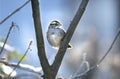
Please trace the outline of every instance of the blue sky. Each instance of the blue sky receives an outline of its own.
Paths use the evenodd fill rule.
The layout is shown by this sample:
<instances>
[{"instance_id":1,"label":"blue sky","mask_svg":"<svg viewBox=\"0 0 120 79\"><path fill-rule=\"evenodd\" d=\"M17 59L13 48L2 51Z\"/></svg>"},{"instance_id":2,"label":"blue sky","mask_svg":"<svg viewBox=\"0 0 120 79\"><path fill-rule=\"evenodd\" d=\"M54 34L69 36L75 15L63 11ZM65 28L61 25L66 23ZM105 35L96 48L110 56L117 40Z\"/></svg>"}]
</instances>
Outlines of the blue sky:
<instances>
[{"instance_id":1,"label":"blue sky","mask_svg":"<svg viewBox=\"0 0 120 79\"><path fill-rule=\"evenodd\" d=\"M114 0L90 0L86 10L79 24L80 27L77 28L72 39L71 38L71 43L75 46L77 40L80 39L77 34L80 30L81 31L80 33L85 30L90 28L94 28L97 30L99 39L101 39L101 43L104 43L102 42L112 38L114 35L115 30L116 32L117 21L116 23L117 18L117 14L116 3ZM9 38L9 44L16 48L20 53L24 53L28 45L29 40L33 40L32 50L33 51L27 54L28 58L28 62L24 62L35 66L39 66L40 65L39 62L37 55L36 43L35 39L35 35L33 22L31 6L31 3L30 3L28 4L18 12L15 14L0 26L0 36L1 38L5 38L7 31L10 26L12 21L16 23L19 26L20 30L19 30L16 28L14 28ZM50 60L54 59L52 58L54 54L53 52L57 52L55 49L51 48L46 39L46 31L48 26L50 22L51 21L55 19L60 21L63 25L63 27L66 31L75 13L80 2L78 1L80 0L75 0L71 3L70 4L69 0L40 0L40 6L41 16L42 26L46 48L47 55ZM0 0L0 21L17 8L21 5L28 0ZM102 35L103 37L101 38L100 36ZM60 67L63 68L64 70L64 67ZM32 61L31 59L32 56ZM62 71L61 69L60 71Z\"/></svg>"}]
</instances>

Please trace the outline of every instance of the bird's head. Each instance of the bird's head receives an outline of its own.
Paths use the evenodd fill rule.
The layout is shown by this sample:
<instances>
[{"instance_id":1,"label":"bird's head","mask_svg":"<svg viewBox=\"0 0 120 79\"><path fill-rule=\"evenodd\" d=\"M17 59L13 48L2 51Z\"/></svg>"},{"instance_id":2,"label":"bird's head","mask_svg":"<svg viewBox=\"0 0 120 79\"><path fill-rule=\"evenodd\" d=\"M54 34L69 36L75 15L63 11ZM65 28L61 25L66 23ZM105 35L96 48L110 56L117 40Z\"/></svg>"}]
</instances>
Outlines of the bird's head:
<instances>
[{"instance_id":1,"label":"bird's head","mask_svg":"<svg viewBox=\"0 0 120 79\"><path fill-rule=\"evenodd\" d=\"M54 26L59 27L61 26L61 23L59 21L55 20L51 22L50 25L50 26Z\"/></svg>"}]
</instances>

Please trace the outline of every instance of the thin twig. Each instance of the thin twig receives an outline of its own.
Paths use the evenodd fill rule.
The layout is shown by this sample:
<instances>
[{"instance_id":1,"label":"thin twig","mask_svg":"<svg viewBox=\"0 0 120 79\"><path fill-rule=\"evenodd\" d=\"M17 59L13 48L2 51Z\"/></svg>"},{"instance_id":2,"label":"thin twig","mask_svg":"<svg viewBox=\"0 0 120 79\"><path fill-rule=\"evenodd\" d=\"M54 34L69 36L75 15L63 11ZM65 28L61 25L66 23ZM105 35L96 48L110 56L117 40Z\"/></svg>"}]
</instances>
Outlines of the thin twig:
<instances>
[{"instance_id":1,"label":"thin twig","mask_svg":"<svg viewBox=\"0 0 120 79\"><path fill-rule=\"evenodd\" d=\"M76 77L82 78L80 77L86 76L86 74L94 69L96 69L98 66L99 68L99 66L105 58L110 52L114 45L114 44L119 36L120 34L120 29L119 29L114 39L113 40L113 41L110 46L106 53L105 54L98 62L96 62L98 63L93 66L89 68L91 69L87 70L86 70L82 73L71 78L69 79L76 79Z\"/></svg>"},{"instance_id":2,"label":"thin twig","mask_svg":"<svg viewBox=\"0 0 120 79\"><path fill-rule=\"evenodd\" d=\"M28 52L30 49L30 47L32 43L32 41L30 41L29 45L26 51L25 52L25 53L18 63L17 63L16 67L14 67L10 74L6 77L9 78L14 71L19 65Z\"/></svg>"},{"instance_id":3,"label":"thin twig","mask_svg":"<svg viewBox=\"0 0 120 79\"><path fill-rule=\"evenodd\" d=\"M6 38L2 47L0 51L0 55L1 55L4 49L6 43L8 39L12 29L15 25L14 26L14 22L12 22L12 23L7 34Z\"/></svg>"},{"instance_id":4,"label":"thin twig","mask_svg":"<svg viewBox=\"0 0 120 79\"><path fill-rule=\"evenodd\" d=\"M40 71L41 71L41 67L34 67L30 65L25 64L21 64L17 65L17 63L11 63L0 60L0 63L2 63L8 66L15 67L17 66L17 68L31 72L39 74L41 74Z\"/></svg>"},{"instance_id":5,"label":"thin twig","mask_svg":"<svg viewBox=\"0 0 120 79\"><path fill-rule=\"evenodd\" d=\"M105 54L99 61L97 64L97 65L101 65L100 64L105 58L109 53L113 46L118 37L119 37L120 33L120 29L119 28L118 32L115 37L112 43L109 48Z\"/></svg>"},{"instance_id":6,"label":"thin twig","mask_svg":"<svg viewBox=\"0 0 120 79\"><path fill-rule=\"evenodd\" d=\"M31 1L32 0L29 0L27 1L22 5L11 13L0 22L0 25L3 23L13 15L21 9Z\"/></svg>"}]
</instances>

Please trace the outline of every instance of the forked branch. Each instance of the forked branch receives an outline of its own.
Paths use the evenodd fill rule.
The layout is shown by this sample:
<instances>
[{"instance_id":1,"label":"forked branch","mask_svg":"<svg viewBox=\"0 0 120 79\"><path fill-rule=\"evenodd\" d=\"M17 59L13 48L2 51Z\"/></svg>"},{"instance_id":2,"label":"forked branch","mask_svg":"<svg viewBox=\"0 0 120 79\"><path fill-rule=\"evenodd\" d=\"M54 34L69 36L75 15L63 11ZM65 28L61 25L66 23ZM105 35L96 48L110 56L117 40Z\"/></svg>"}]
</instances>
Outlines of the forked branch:
<instances>
[{"instance_id":1,"label":"forked branch","mask_svg":"<svg viewBox=\"0 0 120 79\"><path fill-rule=\"evenodd\" d=\"M52 65L50 67L50 63L49 65L45 52L44 40L43 39L42 29L40 17L39 7L39 3L38 0L31 0L32 6L32 10L33 14L34 24L36 36L37 44L38 54L42 68L43 68L44 76L43 75L44 79L55 79L55 78L57 74L61 64L67 48L69 42L77 26L77 25L79 22L84 12L86 7L89 0L82 0L82 1L77 12L74 17L66 34L62 41L57 55L56 56L54 61Z\"/></svg>"}]
</instances>

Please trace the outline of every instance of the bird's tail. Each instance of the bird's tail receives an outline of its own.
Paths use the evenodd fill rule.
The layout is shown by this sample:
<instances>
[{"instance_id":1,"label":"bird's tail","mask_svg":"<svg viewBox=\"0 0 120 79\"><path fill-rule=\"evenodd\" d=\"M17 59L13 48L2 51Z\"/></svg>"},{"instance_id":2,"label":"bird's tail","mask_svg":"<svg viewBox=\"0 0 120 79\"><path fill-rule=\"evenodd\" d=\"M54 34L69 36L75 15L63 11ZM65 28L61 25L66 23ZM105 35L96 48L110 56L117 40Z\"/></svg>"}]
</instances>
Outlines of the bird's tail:
<instances>
[{"instance_id":1,"label":"bird's tail","mask_svg":"<svg viewBox=\"0 0 120 79\"><path fill-rule=\"evenodd\" d=\"M72 45L69 43L67 48L72 48Z\"/></svg>"}]
</instances>

